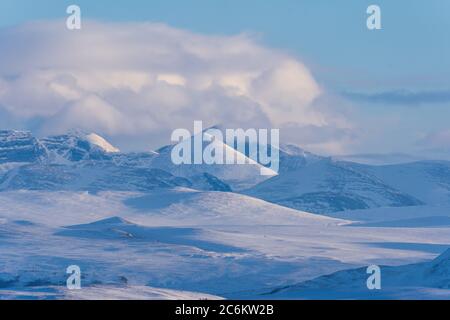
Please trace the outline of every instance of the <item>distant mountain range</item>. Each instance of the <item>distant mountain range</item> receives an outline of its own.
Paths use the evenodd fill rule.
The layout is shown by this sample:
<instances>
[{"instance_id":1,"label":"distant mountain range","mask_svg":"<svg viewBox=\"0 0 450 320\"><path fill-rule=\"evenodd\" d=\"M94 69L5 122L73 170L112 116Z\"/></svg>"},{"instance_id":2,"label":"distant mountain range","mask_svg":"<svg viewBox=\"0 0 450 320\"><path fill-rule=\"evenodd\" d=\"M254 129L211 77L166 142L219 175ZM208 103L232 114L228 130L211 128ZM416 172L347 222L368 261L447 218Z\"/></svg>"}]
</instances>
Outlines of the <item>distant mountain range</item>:
<instances>
[{"instance_id":1,"label":"distant mountain range","mask_svg":"<svg viewBox=\"0 0 450 320\"><path fill-rule=\"evenodd\" d=\"M314 213L326 214L339 211L368 208L413 206L425 204L446 204L450 202L450 161L421 161L401 164L377 166L337 160L330 157L322 157L308 152L295 145L280 145L280 170L278 176L260 176L261 164L249 159L250 164L240 165L174 165L170 160L171 144L154 151L135 153L123 153L97 134L72 131L66 134L39 139L26 131L0 130L0 191L24 189L31 190L84 190L94 192L107 190L130 191L146 191L179 187L210 191L238 192L284 206ZM225 144L226 150L242 158L247 156Z\"/></svg>"}]
</instances>

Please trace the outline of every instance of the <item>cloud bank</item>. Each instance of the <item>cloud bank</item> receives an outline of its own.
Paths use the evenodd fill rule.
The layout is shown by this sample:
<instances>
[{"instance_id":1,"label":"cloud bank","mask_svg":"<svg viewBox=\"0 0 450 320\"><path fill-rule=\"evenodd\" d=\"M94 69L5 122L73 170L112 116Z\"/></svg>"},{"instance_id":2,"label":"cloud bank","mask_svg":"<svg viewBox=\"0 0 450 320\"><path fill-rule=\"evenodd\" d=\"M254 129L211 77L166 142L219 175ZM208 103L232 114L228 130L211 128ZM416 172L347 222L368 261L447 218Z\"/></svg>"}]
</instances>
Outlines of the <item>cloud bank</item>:
<instances>
[{"instance_id":1,"label":"cloud bank","mask_svg":"<svg viewBox=\"0 0 450 320\"><path fill-rule=\"evenodd\" d=\"M247 34L232 36L206 36L154 23L102 23L84 20L82 31L68 31L63 20L31 23L17 27L0 30L0 125L32 129L42 134L62 133L73 127L108 135L123 149L141 148L166 142L174 128L191 128L194 120L201 120L208 125L220 124L227 127L289 128L302 128L309 132L323 128L323 133L300 141L308 147L333 145L335 150L339 133L349 129L345 119L316 104L323 92L304 63L284 53L264 47ZM296 134L287 134L294 139Z\"/></svg>"},{"instance_id":2,"label":"cloud bank","mask_svg":"<svg viewBox=\"0 0 450 320\"><path fill-rule=\"evenodd\" d=\"M413 106L427 104L435 104L450 103L450 90L438 91L421 91L399 90L395 90L393 91L389 91L374 93L373 94L349 92L344 93L345 97L351 100L359 102L366 102L376 104L392 104L409 106Z\"/></svg>"}]
</instances>

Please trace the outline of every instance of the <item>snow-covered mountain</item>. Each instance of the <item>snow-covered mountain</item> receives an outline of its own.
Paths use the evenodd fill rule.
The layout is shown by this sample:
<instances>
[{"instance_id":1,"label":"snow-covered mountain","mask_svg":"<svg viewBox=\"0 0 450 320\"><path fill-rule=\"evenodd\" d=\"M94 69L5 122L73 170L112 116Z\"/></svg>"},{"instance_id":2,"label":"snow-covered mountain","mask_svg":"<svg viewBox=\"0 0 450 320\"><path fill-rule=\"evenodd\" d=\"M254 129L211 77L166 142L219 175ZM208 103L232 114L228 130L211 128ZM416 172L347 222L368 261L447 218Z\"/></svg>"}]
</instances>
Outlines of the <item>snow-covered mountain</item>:
<instances>
[{"instance_id":1,"label":"snow-covered mountain","mask_svg":"<svg viewBox=\"0 0 450 320\"><path fill-rule=\"evenodd\" d=\"M344 161L354 162L363 164L376 165L384 165L403 164L413 162L421 161L422 159L416 156L400 153L390 153L386 154L355 154L347 155L333 156L334 159Z\"/></svg>"},{"instance_id":2,"label":"snow-covered mountain","mask_svg":"<svg viewBox=\"0 0 450 320\"><path fill-rule=\"evenodd\" d=\"M88 134L75 129L67 134L36 139L29 132L13 131L2 131L0 137L0 190L16 190L20 189L37 190L85 190L94 192L104 190L131 191L147 191L161 188L188 187L203 190L231 191L231 187L213 175L201 170L190 174L188 179L181 176L176 176L152 163L157 158L161 158L160 154L153 152L131 153L122 153L103 138L96 134Z\"/></svg>"},{"instance_id":3,"label":"snow-covered mountain","mask_svg":"<svg viewBox=\"0 0 450 320\"><path fill-rule=\"evenodd\" d=\"M175 165L170 158L174 145L169 145L152 152L123 153L99 135L77 131L72 131L66 134L38 139L28 132L18 131L0 131L0 190L28 189L33 190L82 190L97 191L106 190L129 191L143 191L164 188L185 187L201 190L238 192L295 209L324 214L340 211L384 207L400 207L427 204L448 204L450 200L450 162L440 161L426 161L394 165L374 166L336 160L312 154L292 144L282 144L279 148L279 174L261 175L262 170L270 170L224 142L218 141L213 142L217 150L223 150L224 156L239 158L248 164L189 164Z\"/></svg>"},{"instance_id":4,"label":"snow-covered mountain","mask_svg":"<svg viewBox=\"0 0 450 320\"><path fill-rule=\"evenodd\" d=\"M171 157L172 151L176 144L165 146L157 150L158 155L152 160L152 166L169 172L174 175L194 180L199 176L206 173L219 179L228 185L233 191L245 189L255 185L273 176L277 175L277 173L265 167L254 160L223 142L216 140L212 142L206 142L202 141L202 150L208 145L212 146L217 150L222 150L222 155L223 159L236 159L245 164L184 164L176 165L172 162ZM195 137L194 135L190 142L193 146ZM265 176L260 173L265 171ZM200 134L208 134L204 132Z\"/></svg>"},{"instance_id":5,"label":"snow-covered mountain","mask_svg":"<svg viewBox=\"0 0 450 320\"><path fill-rule=\"evenodd\" d=\"M302 168L306 166L320 161L326 159L326 158L316 155L305 150L296 145L292 144L281 144L279 149L280 163L280 174L290 172Z\"/></svg>"},{"instance_id":6,"label":"snow-covered mountain","mask_svg":"<svg viewBox=\"0 0 450 320\"><path fill-rule=\"evenodd\" d=\"M170 188L179 186L186 187L193 186L189 180L180 177L176 177L169 173L160 169L148 168L139 168L115 166L109 162L104 163L86 163L82 165L33 164L22 166L10 171L0 179L0 190L18 190L22 189L33 190L70 190L74 191L83 190L95 192L105 190L128 191L148 191L160 188Z\"/></svg>"},{"instance_id":7,"label":"snow-covered mountain","mask_svg":"<svg viewBox=\"0 0 450 320\"><path fill-rule=\"evenodd\" d=\"M448 249L433 260L425 262L407 265L397 266L380 266L381 274L381 290L368 290L366 284L368 276L366 267L340 271L329 275L325 275L317 278L294 285L276 289L267 293L267 297L276 299L283 298L297 299L304 298L327 299L386 299L393 298L400 299L404 298L425 299L448 299L450 292L450 249Z\"/></svg>"},{"instance_id":8,"label":"snow-covered mountain","mask_svg":"<svg viewBox=\"0 0 450 320\"><path fill-rule=\"evenodd\" d=\"M311 162L303 162L296 160L300 157L296 155L292 157L286 156L285 162L289 163L293 158L293 162L303 164L292 166L279 174L279 175L261 183L256 186L244 191L245 194L289 207L315 213L329 213L338 211L373 208L378 207L394 207L419 205L423 203L414 197L393 187L378 177L362 169L360 165L348 162L335 161L329 158L316 158Z\"/></svg>"},{"instance_id":9,"label":"snow-covered mountain","mask_svg":"<svg viewBox=\"0 0 450 320\"><path fill-rule=\"evenodd\" d=\"M48 153L49 160L54 163L57 162L64 162L64 160L74 162L74 161L91 160L111 160L111 154L119 152L119 150L113 146L103 138L96 134L92 133L88 134L78 130L74 130L67 134L47 137L39 140L46 149Z\"/></svg>"},{"instance_id":10,"label":"snow-covered mountain","mask_svg":"<svg viewBox=\"0 0 450 320\"><path fill-rule=\"evenodd\" d=\"M368 166L364 168L365 171L377 177L397 189L407 193L427 204L450 204L450 161L422 161L413 163L379 166Z\"/></svg>"},{"instance_id":11,"label":"snow-covered mountain","mask_svg":"<svg viewBox=\"0 0 450 320\"><path fill-rule=\"evenodd\" d=\"M26 131L0 130L0 164L9 163L23 163L38 162L46 157L46 151L42 144L29 132Z\"/></svg>"}]
</instances>

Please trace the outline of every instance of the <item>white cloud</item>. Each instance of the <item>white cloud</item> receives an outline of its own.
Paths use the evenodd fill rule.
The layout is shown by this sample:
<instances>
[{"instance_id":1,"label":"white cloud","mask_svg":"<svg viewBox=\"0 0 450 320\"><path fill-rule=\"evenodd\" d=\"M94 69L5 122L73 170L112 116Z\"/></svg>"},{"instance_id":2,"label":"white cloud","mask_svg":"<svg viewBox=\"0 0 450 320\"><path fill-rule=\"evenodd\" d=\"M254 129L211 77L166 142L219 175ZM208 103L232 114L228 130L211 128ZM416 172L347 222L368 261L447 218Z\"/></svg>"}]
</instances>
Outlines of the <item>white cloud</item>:
<instances>
[{"instance_id":1,"label":"white cloud","mask_svg":"<svg viewBox=\"0 0 450 320\"><path fill-rule=\"evenodd\" d=\"M122 120L125 116L113 106L95 95L89 95L70 103L46 121L46 126L42 130L49 133L64 132L69 128L78 128L88 130L104 132L112 135L118 132L123 132L127 130L126 126L128 122Z\"/></svg>"},{"instance_id":2,"label":"white cloud","mask_svg":"<svg viewBox=\"0 0 450 320\"><path fill-rule=\"evenodd\" d=\"M316 107L314 103L323 92L305 65L287 54L261 46L250 35L244 34L233 36L207 36L169 27L161 24L141 23L114 23L84 22L82 31L68 31L63 21L32 23L13 28L0 30L0 114L6 113L15 119L21 119L24 124L39 118L39 131L43 133L57 133L76 127L109 135L123 141L125 137L152 137L156 140L170 137L169 132L175 128L183 127L190 128L194 120L201 120L208 125L220 124L232 127L268 127L299 126L332 127L339 126L335 115L322 108ZM336 148L334 138L326 137L319 142L322 146L330 143ZM144 144L158 143L162 141L149 141Z\"/></svg>"}]
</instances>

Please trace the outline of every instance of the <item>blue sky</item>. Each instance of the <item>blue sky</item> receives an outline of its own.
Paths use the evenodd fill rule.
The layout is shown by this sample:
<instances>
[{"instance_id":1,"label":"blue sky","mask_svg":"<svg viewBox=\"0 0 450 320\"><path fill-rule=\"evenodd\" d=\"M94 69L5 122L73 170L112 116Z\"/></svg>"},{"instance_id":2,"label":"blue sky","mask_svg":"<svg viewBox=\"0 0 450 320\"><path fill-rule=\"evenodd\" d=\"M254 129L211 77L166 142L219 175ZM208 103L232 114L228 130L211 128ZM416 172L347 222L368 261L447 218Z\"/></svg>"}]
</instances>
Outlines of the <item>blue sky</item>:
<instances>
[{"instance_id":1,"label":"blue sky","mask_svg":"<svg viewBox=\"0 0 450 320\"><path fill-rule=\"evenodd\" d=\"M367 129L367 147L355 151L391 152L398 150L405 152L417 152L418 140L437 135L440 142L450 130L450 21L450 0L415 0L377 1L355 0L338 1L312 0L305 1L295 0L273 1L251 0L241 1L229 0L151 1L129 0L125 1L87 0L70 1L52 0L33 1L17 0L1 0L0 5L0 28L5 28L36 20L65 19L65 8L72 3L81 6L83 18L111 22L138 22L142 21L161 22L173 27L196 33L210 35L232 35L248 33L258 38L258 42L267 47L283 51L303 62L313 74L315 81L331 95L340 97L332 103L350 103L358 107L352 111L353 121L361 121ZM382 11L382 31L369 31L366 27L366 7L371 4L378 4ZM384 129L380 130L380 120L384 123Z\"/></svg>"}]
</instances>

